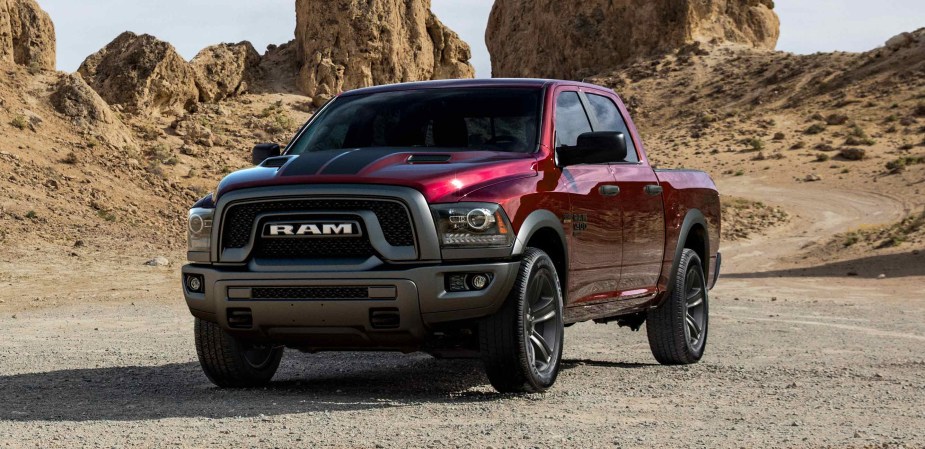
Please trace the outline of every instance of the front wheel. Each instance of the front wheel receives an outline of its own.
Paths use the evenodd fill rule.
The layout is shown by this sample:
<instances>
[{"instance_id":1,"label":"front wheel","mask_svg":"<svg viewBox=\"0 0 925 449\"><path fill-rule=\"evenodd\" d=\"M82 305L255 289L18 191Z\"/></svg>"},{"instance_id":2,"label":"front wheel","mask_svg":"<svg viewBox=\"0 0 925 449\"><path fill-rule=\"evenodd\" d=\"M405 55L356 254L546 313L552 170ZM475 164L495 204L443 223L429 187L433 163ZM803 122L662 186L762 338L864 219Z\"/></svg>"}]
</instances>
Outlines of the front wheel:
<instances>
[{"instance_id":1,"label":"front wheel","mask_svg":"<svg viewBox=\"0 0 925 449\"><path fill-rule=\"evenodd\" d=\"M709 321L709 296L701 260L694 250L684 249L678 267L670 282L674 283L671 295L658 307L649 311L646 323L648 338L651 350L658 362L665 365L682 365L696 363L702 358L706 345Z\"/></svg>"},{"instance_id":2,"label":"front wheel","mask_svg":"<svg viewBox=\"0 0 925 449\"><path fill-rule=\"evenodd\" d=\"M266 345L258 345L237 339L227 333L217 324L196 318L195 324L195 340L198 357L202 368L207 377L216 385L223 388L248 388L264 386L269 383L279 367L283 353L283 348Z\"/></svg>"},{"instance_id":3,"label":"front wheel","mask_svg":"<svg viewBox=\"0 0 925 449\"><path fill-rule=\"evenodd\" d=\"M554 384L559 372L564 337L563 314L563 297L555 266L547 254L539 249L528 248L524 254L517 280L505 303L497 313L484 319L480 325L480 347L487 375L495 389L503 393L527 393L544 392Z\"/></svg>"}]
</instances>

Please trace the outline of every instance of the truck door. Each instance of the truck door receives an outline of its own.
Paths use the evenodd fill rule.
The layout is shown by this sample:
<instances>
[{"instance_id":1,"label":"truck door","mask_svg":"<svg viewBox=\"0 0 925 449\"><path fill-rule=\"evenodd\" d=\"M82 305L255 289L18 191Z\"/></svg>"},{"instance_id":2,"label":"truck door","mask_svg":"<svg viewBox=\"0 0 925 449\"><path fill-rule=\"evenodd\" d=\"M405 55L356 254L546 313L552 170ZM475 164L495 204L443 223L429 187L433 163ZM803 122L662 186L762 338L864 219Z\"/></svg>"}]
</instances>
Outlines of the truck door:
<instances>
[{"instance_id":1,"label":"truck door","mask_svg":"<svg viewBox=\"0 0 925 449\"><path fill-rule=\"evenodd\" d=\"M561 175L569 195L570 213L563 221L571 228L569 292L568 296L569 306L587 305L611 300L618 288L622 258L621 248L622 232L622 218L613 193L616 189L615 180L608 164L586 164L565 167ZM555 117L556 149L577 146L578 135L592 131L591 122L577 90L565 90L557 93Z\"/></svg>"},{"instance_id":2,"label":"truck door","mask_svg":"<svg viewBox=\"0 0 925 449\"><path fill-rule=\"evenodd\" d=\"M662 190L654 171L647 162L641 161L634 135L630 131L617 103L610 97L589 92L586 95L596 131L614 131L625 133L627 145L627 160L611 164L610 168L620 190L617 203L622 214L623 232L623 259L618 289L625 298L644 296L654 293L660 275L665 248L665 222Z\"/></svg>"}]
</instances>

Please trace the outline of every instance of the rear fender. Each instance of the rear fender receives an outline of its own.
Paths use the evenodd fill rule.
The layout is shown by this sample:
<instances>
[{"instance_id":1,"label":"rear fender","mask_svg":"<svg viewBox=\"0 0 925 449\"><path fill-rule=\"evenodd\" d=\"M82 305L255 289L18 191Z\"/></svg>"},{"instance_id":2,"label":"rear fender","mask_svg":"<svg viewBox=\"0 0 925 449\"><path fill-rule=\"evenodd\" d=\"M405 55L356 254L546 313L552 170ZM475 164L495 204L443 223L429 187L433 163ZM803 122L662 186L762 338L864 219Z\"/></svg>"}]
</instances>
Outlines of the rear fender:
<instances>
[{"instance_id":1,"label":"rear fender","mask_svg":"<svg viewBox=\"0 0 925 449\"><path fill-rule=\"evenodd\" d=\"M704 256L702 262L705 275L709 273L710 263L710 244L706 218L699 209L691 209L687 213L681 225L679 237L669 272L663 273L663 277L667 278L666 286L659 299L656 305L660 305L661 302L672 294L674 284L671 280L674 274L678 269L687 240L692 230L695 226L700 225L704 230L704 245L703 252Z\"/></svg>"}]
</instances>

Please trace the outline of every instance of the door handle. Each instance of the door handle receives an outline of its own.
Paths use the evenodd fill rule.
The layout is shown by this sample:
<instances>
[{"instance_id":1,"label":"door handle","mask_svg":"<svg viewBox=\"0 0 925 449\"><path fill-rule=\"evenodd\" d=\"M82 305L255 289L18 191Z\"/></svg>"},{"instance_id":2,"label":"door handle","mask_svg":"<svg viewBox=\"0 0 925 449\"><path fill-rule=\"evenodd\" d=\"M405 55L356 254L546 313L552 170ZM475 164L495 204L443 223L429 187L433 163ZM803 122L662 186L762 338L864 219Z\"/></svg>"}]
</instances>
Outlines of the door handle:
<instances>
[{"instance_id":1,"label":"door handle","mask_svg":"<svg viewBox=\"0 0 925 449\"><path fill-rule=\"evenodd\" d=\"M663 187L659 185L649 185L645 186L645 193L651 196L657 196L663 193Z\"/></svg>"},{"instance_id":2,"label":"door handle","mask_svg":"<svg viewBox=\"0 0 925 449\"><path fill-rule=\"evenodd\" d=\"M616 196L620 194L621 190L619 186L611 185L604 185L599 188L600 195L607 197L611 197Z\"/></svg>"}]
</instances>

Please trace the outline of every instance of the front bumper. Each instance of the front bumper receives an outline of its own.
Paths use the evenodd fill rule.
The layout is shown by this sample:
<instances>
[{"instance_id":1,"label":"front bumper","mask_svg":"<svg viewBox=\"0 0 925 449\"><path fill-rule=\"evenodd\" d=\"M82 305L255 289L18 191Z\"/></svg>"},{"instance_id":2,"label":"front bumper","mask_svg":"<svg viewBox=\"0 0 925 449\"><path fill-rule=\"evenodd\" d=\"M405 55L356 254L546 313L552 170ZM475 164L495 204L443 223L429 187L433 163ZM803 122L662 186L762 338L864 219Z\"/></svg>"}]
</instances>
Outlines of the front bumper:
<instances>
[{"instance_id":1,"label":"front bumper","mask_svg":"<svg viewBox=\"0 0 925 449\"><path fill-rule=\"evenodd\" d=\"M519 261L508 262L420 266L406 269L358 271L281 272L251 271L207 265L190 264L183 267L184 295L191 312L198 318L217 323L229 333L238 337L269 341L312 350L343 349L381 349L414 350L425 341L432 327L441 323L479 318L495 313L502 305L513 285L520 265ZM357 300L267 300L253 299L251 293L260 288L301 288L305 287L368 288L368 298ZM446 291L445 276L450 273L491 273L492 281L484 290L457 293ZM397 323L386 330L374 323L374 315L383 311L391 313ZM202 276L202 293L191 292L186 281L189 275ZM246 310L252 322L246 327L230 322L229 317Z\"/></svg>"}]
</instances>

